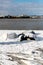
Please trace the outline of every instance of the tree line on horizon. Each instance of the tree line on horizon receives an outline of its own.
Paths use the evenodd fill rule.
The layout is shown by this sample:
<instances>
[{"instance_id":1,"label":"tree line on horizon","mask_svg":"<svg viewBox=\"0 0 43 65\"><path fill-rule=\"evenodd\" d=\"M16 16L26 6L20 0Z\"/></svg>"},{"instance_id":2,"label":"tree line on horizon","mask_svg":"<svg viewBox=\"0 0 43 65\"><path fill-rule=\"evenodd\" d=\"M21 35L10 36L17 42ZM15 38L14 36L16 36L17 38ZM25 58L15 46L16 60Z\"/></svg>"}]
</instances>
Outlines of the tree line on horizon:
<instances>
[{"instance_id":1,"label":"tree line on horizon","mask_svg":"<svg viewBox=\"0 0 43 65\"><path fill-rule=\"evenodd\" d=\"M13 16L7 15L9 16L0 16L0 19L14 19L18 18L17 19L21 18L25 18L34 19L38 19L42 17L40 16L25 16L27 15L21 16Z\"/></svg>"}]
</instances>

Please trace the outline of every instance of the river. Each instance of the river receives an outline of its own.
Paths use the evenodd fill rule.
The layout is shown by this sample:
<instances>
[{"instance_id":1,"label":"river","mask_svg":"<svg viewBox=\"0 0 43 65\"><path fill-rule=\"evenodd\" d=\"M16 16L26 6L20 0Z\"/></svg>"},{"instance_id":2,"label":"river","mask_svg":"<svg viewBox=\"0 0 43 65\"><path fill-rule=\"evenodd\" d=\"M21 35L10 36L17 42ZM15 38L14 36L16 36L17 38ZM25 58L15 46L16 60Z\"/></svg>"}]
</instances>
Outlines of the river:
<instances>
[{"instance_id":1,"label":"river","mask_svg":"<svg viewBox=\"0 0 43 65\"><path fill-rule=\"evenodd\" d=\"M0 30L43 30L43 19L0 19Z\"/></svg>"}]
</instances>

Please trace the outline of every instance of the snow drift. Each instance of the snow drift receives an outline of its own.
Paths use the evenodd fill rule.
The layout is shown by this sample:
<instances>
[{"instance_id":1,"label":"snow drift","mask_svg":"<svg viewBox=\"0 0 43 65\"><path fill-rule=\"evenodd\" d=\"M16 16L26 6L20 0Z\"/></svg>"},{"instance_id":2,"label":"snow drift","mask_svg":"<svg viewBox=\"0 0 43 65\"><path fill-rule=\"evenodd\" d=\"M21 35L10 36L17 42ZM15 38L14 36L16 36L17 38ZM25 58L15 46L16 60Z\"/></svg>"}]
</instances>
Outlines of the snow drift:
<instances>
[{"instance_id":1,"label":"snow drift","mask_svg":"<svg viewBox=\"0 0 43 65\"><path fill-rule=\"evenodd\" d=\"M38 30L32 30L36 33L35 34L31 33L31 30L12 30L14 31L10 30L3 30L5 31L1 30L0 33L0 65L43 65L43 31L41 30L42 31ZM34 40L29 40L31 39L27 40L20 41L21 36L18 37L19 33L20 34L23 33L27 36L29 35L29 37L33 37L36 39ZM2 45L2 43L3 43L3 44ZM5 44L4 45L4 43L5 43Z\"/></svg>"}]
</instances>

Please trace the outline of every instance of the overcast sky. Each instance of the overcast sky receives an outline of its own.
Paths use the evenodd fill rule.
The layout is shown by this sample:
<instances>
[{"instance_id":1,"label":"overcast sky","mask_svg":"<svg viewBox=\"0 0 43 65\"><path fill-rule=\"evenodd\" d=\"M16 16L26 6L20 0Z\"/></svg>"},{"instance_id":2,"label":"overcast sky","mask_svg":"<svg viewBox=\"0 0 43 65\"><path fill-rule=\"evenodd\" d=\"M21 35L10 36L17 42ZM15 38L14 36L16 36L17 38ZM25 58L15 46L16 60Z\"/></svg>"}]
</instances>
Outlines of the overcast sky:
<instances>
[{"instance_id":1,"label":"overcast sky","mask_svg":"<svg viewBox=\"0 0 43 65\"><path fill-rule=\"evenodd\" d=\"M43 0L0 0L0 15L19 15L23 14L30 15L43 15Z\"/></svg>"}]
</instances>

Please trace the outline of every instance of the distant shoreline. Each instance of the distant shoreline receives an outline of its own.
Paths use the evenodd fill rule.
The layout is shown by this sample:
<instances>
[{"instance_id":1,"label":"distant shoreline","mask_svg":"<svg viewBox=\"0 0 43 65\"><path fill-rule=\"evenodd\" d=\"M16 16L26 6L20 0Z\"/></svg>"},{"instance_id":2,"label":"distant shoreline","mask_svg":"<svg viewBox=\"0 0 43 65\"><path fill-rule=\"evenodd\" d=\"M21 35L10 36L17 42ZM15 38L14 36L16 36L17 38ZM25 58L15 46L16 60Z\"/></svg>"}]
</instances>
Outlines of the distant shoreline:
<instances>
[{"instance_id":1,"label":"distant shoreline","mask_svg":"<svg viewBox=\"0 0 43 65\"><path fill-rule=\"evenodd\" d=\"M33 16L35 15L31 16L24 15L20 16L13 16L7 15L9 16L0 16L0 19L43 19L43 16L35 16L37 15Z\"/></svg>"},{"instance_id":2,"label":"distant shoreline","mask_svg":"<svg viewBox=\"0 0 43 65\"><path fill-rule=\"evenodd\" d=\"M43 18L0 18L1 19L43 19Z\"/></svg>"}]
</instances>

